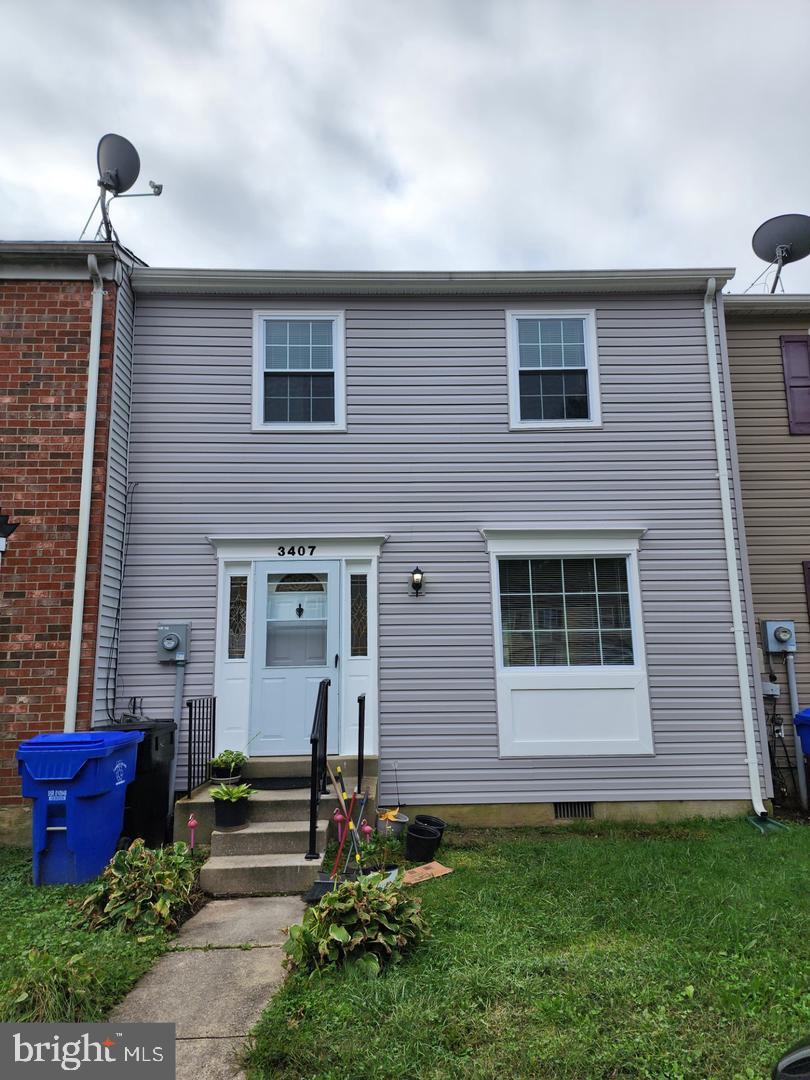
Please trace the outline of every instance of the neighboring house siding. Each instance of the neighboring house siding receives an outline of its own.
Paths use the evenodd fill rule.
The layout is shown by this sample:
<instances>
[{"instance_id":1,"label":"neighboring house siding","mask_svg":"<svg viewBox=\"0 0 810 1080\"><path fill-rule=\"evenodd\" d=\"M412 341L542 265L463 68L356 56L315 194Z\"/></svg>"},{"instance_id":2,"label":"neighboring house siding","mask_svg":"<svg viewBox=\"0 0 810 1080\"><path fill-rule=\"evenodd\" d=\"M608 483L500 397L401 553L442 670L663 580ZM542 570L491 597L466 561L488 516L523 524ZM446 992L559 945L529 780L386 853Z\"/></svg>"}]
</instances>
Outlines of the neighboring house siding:
<instances>
[{"instance_id":1,"label":"neighboring house siding","mask_svg":"<svg viewBox=\"0 0 810 1080\"><path fill-rule=\"evenodd\" d=\"M803 564L810 559L810 435L790 435L788 404L780 336L809 333L810 311L806 318L741 317L729 308L727 316L727 333L743 500L755 612L758 620L783 618L795 620L797 635L796 667L800 707L810 707L810 622ZM784 718L790 719L784 665L776 658L773 665L783 691L777 710ZM792 749L792 738L787 739L788 746Z\"/></svg>"},{"instance_id":2,"label":"neighboring house siding","mask_svg":"<svg viewBox=\"0 0 810 1080\"><path fill-rule=\"evenodd\" d=\"M106 496L97 635L93 709L93 723L107 722L114 705L114 689L117 616L122 583L128 479L128 453L131 395L134 322L134 295L126 273L118 290L116 317L116 332L111 391L109 447L107 463Z\"/></svg>"},{"instance_id":3,"label":"neighboring house siding","mask_svg":"<svg viewBox=\"0 0 810 1080\"><path fill-rule=\"evenodd\" d=\"M193 631L186 692L204 694L213 690L216 563L205 534L389 534L380 561L380 731L383 799L395 798L394 763L401 797L409 803L667 799L745 799L749 794L713 431L702 294L576 299L576 307L596 307L602 396L603 430L509 432L504 309L532 306L532 298L328 301L328 307L346 309L348 433L251 433L251 310L318 305L245 299L141 296L137 308L129 480L137 482L124 599L118 700L142 694L147 713L170 715L174 672L154 662L154 629L160 619L192 620ZM540 527L556 522L648 526L639 548L642 599L656 754L650 757L498 758L489 563L481 526ZM417 562L425 571L425 593L416 600L407 592L408 573Z\"/></svg>"}]
</instances>

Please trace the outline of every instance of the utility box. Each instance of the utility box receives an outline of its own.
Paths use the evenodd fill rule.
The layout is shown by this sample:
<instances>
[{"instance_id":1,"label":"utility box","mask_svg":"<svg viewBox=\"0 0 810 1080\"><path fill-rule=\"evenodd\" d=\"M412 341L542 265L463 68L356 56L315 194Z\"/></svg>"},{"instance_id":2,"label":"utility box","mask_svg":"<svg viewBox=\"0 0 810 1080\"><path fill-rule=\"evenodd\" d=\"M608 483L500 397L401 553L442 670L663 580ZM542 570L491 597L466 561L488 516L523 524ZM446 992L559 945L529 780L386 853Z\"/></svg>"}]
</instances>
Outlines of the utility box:
<instances>
[{"instance_id":1,"label":"utility box","mask_svg":"<svg viewBox=\"0 0 810 1080\"><path fill-rule=\"evenodd\" d=\"M184 663L187 659L190 634L190 623L164 623L157 626L157 659L162 662Z\"/></svg>"},{"instance_id":2,"label":"utility box","mask_svg":"<svg viewBox=\"0 0 810 1080\"><path fill-rule=\"evenodd\" d=\"M761 636L763 650L769 654L782 653L796 653L796 641L795 622L788 620L766 620L761 623Z\"/></svg>"}]
</instances>

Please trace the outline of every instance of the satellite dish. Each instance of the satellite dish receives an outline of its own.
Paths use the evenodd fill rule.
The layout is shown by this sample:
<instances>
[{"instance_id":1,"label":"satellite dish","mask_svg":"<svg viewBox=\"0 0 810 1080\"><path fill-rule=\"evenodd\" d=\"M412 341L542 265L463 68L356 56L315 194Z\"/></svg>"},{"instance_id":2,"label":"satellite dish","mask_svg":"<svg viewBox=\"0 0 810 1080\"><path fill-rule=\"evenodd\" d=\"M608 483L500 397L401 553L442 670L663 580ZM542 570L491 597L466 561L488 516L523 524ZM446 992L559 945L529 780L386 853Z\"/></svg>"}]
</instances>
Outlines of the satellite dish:
<instances>
[{"instance_id":1,"label":"satellite dish","mask_svg":"<svg viewBox=\"0 0 810 1080\"><path fill-rule=\"evenodd\" d=\"M782 267L788 263L798 261L810 255L810 216L799 214L784 214L768 220L758 227L752 238L752 247L757 257L770 264L777 263L777 273L771 288L772 294L775 290L780 278Z\"/></svg>"},{"instance_id":2,"label":"satellite dish","mask_svg":"<svg viewBox=\"0 0 810 1080\"><path fill-rule=\"evenodd\" d=\"M99 177L99 186L112 193L118 195L130 189L137 180L140 170L140 160L136 149L127 139L119 135L110 133L103 136L98 143L97 158Z\"/></svg>"}]
</instances>

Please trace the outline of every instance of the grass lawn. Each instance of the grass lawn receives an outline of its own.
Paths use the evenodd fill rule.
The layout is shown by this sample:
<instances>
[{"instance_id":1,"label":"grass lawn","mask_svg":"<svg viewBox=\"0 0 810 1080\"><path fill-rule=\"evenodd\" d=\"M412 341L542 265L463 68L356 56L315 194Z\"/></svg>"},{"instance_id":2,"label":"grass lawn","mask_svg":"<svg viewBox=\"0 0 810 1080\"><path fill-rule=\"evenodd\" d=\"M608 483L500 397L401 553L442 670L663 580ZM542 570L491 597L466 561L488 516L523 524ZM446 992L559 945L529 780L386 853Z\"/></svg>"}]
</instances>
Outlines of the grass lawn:
<instances>
[{"instance_id":1,"label":"grass lawn","mask_svg":"<svg viewBox=\"0 0 810 1080\"><path fill-rule=\"evenodd\" d=\"M292 977L270 1004L256 1030L250 1077L328 1080L349 1077L433 1080L457 1077L494 1078L750 1078L767 1077L777 1057L810 1029L810 827L795 825L789 831L764 838L743 820L645 828L602 826L566 830L448 831L439 857L456 872L418 887L434 934L416 953L374 981L349 968L320 978Z\"/></svg>"},{"instance_id":2,"label":"grass lawn","mask_svg":"<svg viewBox=\"0 0 810 1080\"><path fill-rule=\"evenodd\" d=\"M41 1018L53 1021L101 1020L166 948L166 937L161 933L149 941L139 942L134 935L115 932L79 930L75 926L75 911L68 906L67 900L83 898L87 890L83 887L57 886L36 888L31 885L31 857L28 851L0 847L0 1021L20 1019L31 1004L31 1000L15 1003L11 988L25 970L36 975L36 991L46 1015Z\"/></svg>"}]
</instances>

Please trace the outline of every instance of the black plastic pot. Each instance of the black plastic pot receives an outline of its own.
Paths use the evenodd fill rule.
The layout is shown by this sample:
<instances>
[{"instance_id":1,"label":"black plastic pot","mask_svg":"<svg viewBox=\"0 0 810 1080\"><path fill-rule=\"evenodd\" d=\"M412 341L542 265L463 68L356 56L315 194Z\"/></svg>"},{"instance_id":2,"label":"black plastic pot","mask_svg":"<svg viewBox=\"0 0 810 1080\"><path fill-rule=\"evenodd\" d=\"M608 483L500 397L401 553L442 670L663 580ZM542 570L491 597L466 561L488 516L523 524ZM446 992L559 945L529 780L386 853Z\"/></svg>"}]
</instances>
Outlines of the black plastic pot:
<instances>
[{"instance_id":1,"label":"black plastic pot","mask_svg":"<svg viewBox=\"0 0 810 1080\"><path fill-rule=\"evenodd\" d=\"M248 806L248 798L232 801L216 799L214 803L215 824L216 828L232 828L244 826L247 822Z\"/></svg>"},{"instance_id":2,"label":"black plastic pot","mask_svg":"<svg viewBox=\"0 0 810 1080\"><path fill-rule=\"evenodd\" d=\"M429 862L433 860L441 838L438 829L431 826L415 822L408 827L405 850L405 856L409 861L418 862Z\"/></svg>"},{"instance_id":3,"label":"black plastic pot","mask_svg":"<svg viewBox=\"0 0 810 1080\"><path fill-rule=\"evenodd\" d=\"M447 823L442 819L438 817L426 814L417 814L414 819L415 823L429 826L435 829L439 832L440 843L443 838L443 834Z\"/></svg>"}]
</instances>

